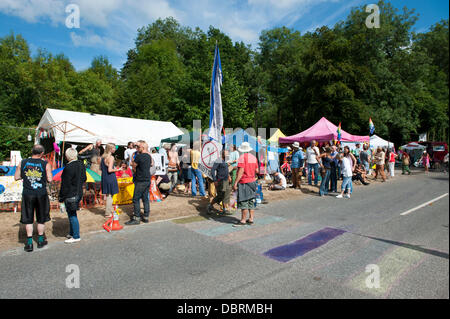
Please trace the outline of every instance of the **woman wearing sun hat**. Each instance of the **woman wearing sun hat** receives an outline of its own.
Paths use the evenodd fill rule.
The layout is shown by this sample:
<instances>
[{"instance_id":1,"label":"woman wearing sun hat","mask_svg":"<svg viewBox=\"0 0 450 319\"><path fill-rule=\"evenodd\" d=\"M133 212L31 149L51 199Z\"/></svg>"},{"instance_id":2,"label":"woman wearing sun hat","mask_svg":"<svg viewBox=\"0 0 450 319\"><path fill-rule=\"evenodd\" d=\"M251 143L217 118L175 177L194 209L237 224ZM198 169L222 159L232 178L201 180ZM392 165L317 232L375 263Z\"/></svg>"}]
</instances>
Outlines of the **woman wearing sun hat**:
<instances>
[{"instance_id":1,"label":"woman wearing sun hat","mask_svg":"<svg viewBox=\"0 0 450 319\"><path fill-rule=\"evenodd\" d=\"M238 149L241 155L238 160L238 169L236 179L233 186L233 190L237 192L238 209L241 209L241 220L237 223L232 226L240 226L248 224L253 224L254 214L254 209L256 198L256 192L257 188L256 175L259 171L257 158L251 154L252 148L248 142L243 142ZM247 212L249 212L249 218L247 221Z\"/></svg>"}]
</instances>

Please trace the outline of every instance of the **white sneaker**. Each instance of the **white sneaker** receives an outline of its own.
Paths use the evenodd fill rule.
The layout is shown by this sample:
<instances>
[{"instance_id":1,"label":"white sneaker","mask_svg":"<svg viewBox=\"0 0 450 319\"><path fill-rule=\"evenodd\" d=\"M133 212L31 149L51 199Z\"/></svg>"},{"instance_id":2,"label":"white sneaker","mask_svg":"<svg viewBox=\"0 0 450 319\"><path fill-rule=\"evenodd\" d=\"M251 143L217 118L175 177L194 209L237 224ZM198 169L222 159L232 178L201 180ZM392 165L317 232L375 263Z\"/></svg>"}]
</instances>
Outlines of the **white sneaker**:
<instances>
[{"instance_id":1,"label":"white sneaker","mask_svg":"<svg viewBox=\"0 0 450 319\"><path fill-rule=\"evenodd\" d=\"M335 197L340 199L344 197L340 194Z\"/></svg>"},{"instance_id":2,"label":"white sneaker","mask_svg":"<svg viewBox=\"0 0 450 319\"><path fill-rule=\"evenodd\" d=\"M76 239L72 238L65 240L65 243L75 243L81 241L81 238Z\"/></svg>"},{"instance_id":3,"label":"white sneaker","mask_svg":"<svg viewBox=\"0 0 450 319\"><path fill-rule=\"evenodd\" d=\"M350 199L350 195L349 194L345 194L347 195L344 195L344 197Z\"/></svg>"}]
</instances>

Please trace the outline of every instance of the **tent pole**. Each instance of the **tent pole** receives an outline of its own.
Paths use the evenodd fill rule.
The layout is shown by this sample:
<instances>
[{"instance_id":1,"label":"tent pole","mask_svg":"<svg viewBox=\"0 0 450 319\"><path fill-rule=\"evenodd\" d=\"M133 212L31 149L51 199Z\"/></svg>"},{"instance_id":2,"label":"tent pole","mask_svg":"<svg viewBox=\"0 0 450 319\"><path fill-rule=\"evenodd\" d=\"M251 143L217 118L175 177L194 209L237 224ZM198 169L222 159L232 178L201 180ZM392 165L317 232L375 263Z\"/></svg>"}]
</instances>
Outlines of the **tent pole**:
<instances>
[{"instance_id":1,"label":"tent pole","mask_svg":"<svg viewBox=\"0 0 450 319\"><path fill-rule=\"evenodd\" d=\"M61 167L63 167L64 157L64 153L65 141L67 126L67 122L63 123L65 124L65 128L63 134L64 132L63 143L62 147L61 162Z\"/></svg>"}]
</instances>

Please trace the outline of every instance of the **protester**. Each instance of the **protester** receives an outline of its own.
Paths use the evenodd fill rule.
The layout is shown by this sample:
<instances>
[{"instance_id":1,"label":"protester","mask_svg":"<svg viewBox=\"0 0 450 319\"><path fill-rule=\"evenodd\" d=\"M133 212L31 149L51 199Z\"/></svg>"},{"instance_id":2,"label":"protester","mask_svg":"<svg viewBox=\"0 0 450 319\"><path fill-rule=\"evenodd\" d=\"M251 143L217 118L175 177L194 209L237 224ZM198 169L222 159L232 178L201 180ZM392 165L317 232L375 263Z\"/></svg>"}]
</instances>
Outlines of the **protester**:
<instances>
[{"instance_id":1,"label":"protester","mask_svg":"<svg viewBox=\"0 0 450 319\"><path fill-rule=\"evenodd\" d=\"M172 143L170 149L168 152L168 171L167 175L170 181L171 187L170 185L169 193L171 193L178 182L178 171L180 167L180 162L179 160L177 147L175 143Z\"/></svg>"},{"instance_id":2,"label":"protester","mask_svg":"<svg viewBox=\"0 0 450 319\"><path fill-rule=\"evenodd\" d=\"M104 150L102 146L102 140L98 139L95 144L91 144L82 149L78 154L78 155L82 155L83 153L87 153L86 156L88 160L88 166L89 168L92 162L92 158L96 157L100 157L104 154Z\"/></svg>"},{"instance_id":3,"label":"protester","mask_svg":"<svg viewBox=\"0 0 450 319\"><path fill-rule=\"evenodd\" d=\"M75 149L69 148L65 153L68 164L66 164L61 176L61 186L59 194L59 202L64 203L65 209L68 215L69 223L69 234L65 243L73 243L81 241L80 234L80 229L76 211L79 210L79 204L83 196L83 184L87 181L85 165L77 160L78 154Z\"/></svg>"},{"instance_id":4,"label":"protester","mask_svg":"<svg viewBox=\"0 0 450 319\"><path fill-rule=\"evenodd\" d=\"M231 150L232 150L230 154L229 153L229 158L228 163L232 181L232 185L234 185L235 179L236 181L237 168L239 156L239 152L237 151L237 147L236 145L232 145Z\"/></svg>"},{"instance_id":5,"label":"protester","mask_svg":"<svg viewBox=\"0 0 450 319\"><path fill-rule=\"evenodd\" d=\"M124 157L125 163L126 161L127 166L131 168L131 163L133 158L133 154L137 151L136 150L134 143L130 141L129 143L128 141L127 149L125 150Z\"/></svg>"},{"instance_id":6,"label":"protester","mask_svg":"<svg viewBox=\"0 0 450 319\"><path fill-rule=\"evenodd\" d=\"M361 164L357 164L355 169L353 173L352 182L353 180L357 180L359 181L364 185L369 185L369 184L366 179L366 171L364 166L360 163Z\"/></svg>"},{"instance_id":7,"label":"protester","mask_svg":"<svg viewBox=\"0 0 450 319\"><path fill-rule=\"evenodd\" d=\"M371 157L369 153L368 148L369 148L367 144L365 144L363 145L363 149L359 154L359 158L362 165L363 165L366 172L366 174L368 174L370 169L370 165Z\"/></svg>"},{"instance_id":8,"label":"protester","mask_svg":"<svg viewBox=\"0 0 450 319\"><path fill-rule=\"evenodd\" d=\"M425 169L425 173L427 173L429 172L430 162L430 157L427 151L423 151L423 153L421 157L418 161L420 163L421 161Z\"/></svg>"},{"instance_id":9,"label":"protester","mask_svg":"<svg viewBox=\"0 0 450 319\"><path fill-rule=\"evenodd\" d=\"M360 143L356 143L355 148L353 152L353 153L355 157L357 162L360 161L360 155L361 151L362 151L360 147Z\"/></svg>"},{"instance_id":10,"label":"protester","mask_svg":"<svg viewBox=\"0 0 450 319\"><path fill-rule=\"evenodd\" d=\"M272 183L269 186L269 190L275 191L276 190L285 190L287 186L286 178L285 177L282 173L278 172L275 172L272 174L274 179Z\"/></svg>"},{"instance_id":11,"label":"protester","mask_svg":"<svg viewBox=\"0 0 450 319\"><path fill-rule=\"evenodd\" d=\"M444 156L443 160L443 164L444 172L448 172L449 170L449 153L448 153Z\"/></svg>"},{"instance_id":12,"label":"protester","mask_svg":"<svg viewBox=\"0 0 450 319\"><path fill-rule=\"evenodd\" d=\"M308 185L312 185L312 173L314 170L314 185L317 186L318 184L318 170L319 164L317 160L317 156L321 155L320 154L318 147L316 146L316 142L314 139L309 146L306 151L308 172Z\"/></svg>"},{"instance_id":13,"label":"protester","mask_svg":"<svg viewBox=\"0 0 450 319\"><path fill-rule=\"evenodd\" d=\"M380 146L377 149L377 151L374 157L375 159L376 169L374 178L377 179L378 175L381 175L382 179L382 183L386 181L386 177L384 172L385 158L385 154Z\"/></svg>"},{"instance_id":14,"label":"protester","mask_svg":"<svg viewBox=\"0 0 450 319\"><path fill-rule=\"evenodd\" d=\"M351 162L351 163L353 170L357 163L357 159L356 158L351 152L349 147L348 146L344 146L343 153L344 151L344 156L348 158Z\"/></svg>"},{"instance_id":15,"label":"protester","mask_svg":"<svg viewBox=\"0 0 450 319\"><path fill-rule=\"evenodd\" d=\"M91 159L91 162L90 169L96 173L97 173L100 177L102 173L101 170L100 166L101 164L101 157L97 156L93 156Z\"/></svg>"},{"instance_id":16,"label":"protester","mask_svg":"<svg viewBox=\"0 0 450 319\"><path fill-rule=\"evenodd\" d=\"M389 151L389 168L390 176L393 177L394 177L395 173L395 160L398 156L391 148Z\"/></svg>"},{"instance_id":17,"label":"protester","mask_svg":"<svg viewBox=\"0 0 450 319\"><path fill-rule=\"evenodd\" d=\"M38 238L38 248L44 247L47 243L45 236L45 223L50 221L50 204L47 192L47 183L52 182L52 174L51 165L42 159L44 152L44 147L41 145L34 145L32 149L32 154L31 158L22 160L17 167L14 177L16 181L23 180L23 185L21 209L21 216L20 223L25 225L27 236L27 240L24 247L25 251L29 252L33 251L33 230L34 216L36 215Z\"/></svg>"},{"instance_id":18,"label":"protester","mask_svg":"<svg viewBox=\"0 0 450 319\"><path fill-rule=\"evenodd\" d=\"M409 154L405 151L403 151L402 154L402 175L405 175L406 172L408 172L408 175L411 175L411 172L409 167L410 163L410 158Z\"/></svg>"},{"instance_id":19,"label":"protester","mask_svg":"<svg viewBox=\"0 0 450 319\"><path fill-rule=\"evenodd\" d=\"M340 154L339 156L342 174L343 176L343 181L341 187L341 193L335 197L340 198L344 198L342 197L350 198L352 191L352 178L353 174L352 169L352 164L350 158L344 155L345 154ZM343 194L346 193L345 195Z\"/></svg>"},{"instance_id":20,"label":"protester","mask_svg":"<svg viewBox=\"0 0 450 319\"><path fill-rule=\"evenodd\" d=\"M199 187L199 191L201 196L206 197L205 192L202 174L198 167L198 166L200 159L199 143L195 141L194 145L194 149L191 152L191 161L192 183L192 187L191 192L194 197L197 195L197 179L198 181Z\"/></svg>"},{"instance_id":21,"label":"protester","mask_svg":"<svg viewBox=\"0 0 450 319\"><path fill-rule=\"evenodd\" d=\"M337 168L339 167L339 162L337 149L335 145L332 145L331 148L330 158L332 159L330 167L330 184L329 191L332 192L337 192L337 180L339 175L338 174Z\"/></svg>"},{"instance_id":22,"label":"protester","mask_svg":"<svg viewBox=\"0 0 450 319\"><path fill-rule=\"evenodd\" d=\"M170 193L171 183L169 178L167 174L158 176L156 183L156 184L161 193L163 197L163 199L167 197Z\"/></svg>"},{"instance_id":23,"label":"protester","mask_svg":"<svg viewBox=\"0 0 450 319\"><path fill-rule=\"evenodd\" d=\"M254 220L254 210L256 199L256 194L257 184L255 176L259 171L257 159L254 155L250 154L252 148L248 142L243 142L238 150L243 154L239 157L238 164L238 170L236 180L233 187L233 190L238 192L237 195L238 209L241 209L241 220L237 223L232 226L240 226L248 224L253 224ZM249 213L249 220L246 219L247 213Z\"/></svg>"},{"instance_id":24,"label":"protester","mask_svg":"<svg viewBox=\"0 0 450 319\"><path fill-rule=\"evenodd\" d=\"M134 172L133 179L135 186L133 196L134 217L133 215L129 221L124 224L129 225L139 225L141 221L147 224L150 213L150 202L149 193L151 182L151 178L150 169L152 165L152 158L148 149L148 144L144 141L139 141L138 152L132 162L132 167ZM144 213L141 218L140 200L142 199L144 209Z\"/></svg>"},{"instance_id":25,"label":"protester","mask_svg":"<svg viewBox=\"0 0 450 319\"><path fill-rule=\"evenodd\" d=\"M114 169L114 160L115 144L109 142L106 146L104 154L102 155L101 164L101 169L102 173L101 178L101 187L103 195L106 195L106 202L105 217L108 218L112 217L113 209L113 195L119 193L119 190L116 175L115 173L121 169Z\"/></svg>"},{"instance_id":26,"label":"protester","mask_svg":"<svg viewBox=\"0 0 450 319\"><path fill-rule=\"evenodd\" d=\"M125 160L124 160L120 162L120 170L116 172L116 176L120 178L132 177L133 176L132 171L132 169L130 168Z\"/></svg>"},{"instance_id":27,"label":"protester","mask_svg":"<svg viewBox=\"0 0 450 319\"><path fill-rule=\"evenodd\" d=\"M186 149L182 157L181 161L182 173L182 177L185 188L184 193L187 194L190 192L191 188L191 184L192 176L190 160L190 148Z\"/></svg>"},{"instance_id":28,"label":"protester","mask_svg":"<svg viewBox=\"0 0 450 319\"><path fill-rule=\"evenodd\" d=\"M333 159L331 156L332 149L330 147L326 147L325 152L317 156L317 160L321 159L320 164L321 168L324 172L321 182L319 193L320 196L324 196L328 194L328 190L330 179L331 170L331 166L333 161Z\"/></svg>"},{"instance_id":29,"label":"protester","mask_svg":"<svg viewBox=\"0 0 450 319\"><path fill-rule=\"evenodd\" d=\"M303 153L298 142L294 142L292 146L293 148L293 152L291 165L292 173L292 179L293 183L292 188L301 188L301 179L302 171L304 166L303 161L304 160Z\"/></svg>"},{"instance_id":30,"label":"protester","mask_svg":"<svg viewBox=\"0 0 450 319\"><path fill-rule=\"evenodd\" d=\"M217 194L212 200L208 206L208 212L210 215L213 211L214 204L222 202L223 206L223 214L227 215L230 214L229 208L231 188L230 184L232 179L229 173L229 169L228 165L225 160L227 155L225 149L221 153L221 158L216 160L211 170L212 179L214 183Z\"/></svg>"},{"instance_id":31,"label":"protester","mask_svg":"<svg viewBox=\"0 0 450 319\"><path fill-rule=\"evenodd\" d=\"M389 167L390 151L391 150L386 147L383 147L383 151L385 154L385 163L384 168L387 180L388 179L390 178Z\"/></svg>"}]
</instances>

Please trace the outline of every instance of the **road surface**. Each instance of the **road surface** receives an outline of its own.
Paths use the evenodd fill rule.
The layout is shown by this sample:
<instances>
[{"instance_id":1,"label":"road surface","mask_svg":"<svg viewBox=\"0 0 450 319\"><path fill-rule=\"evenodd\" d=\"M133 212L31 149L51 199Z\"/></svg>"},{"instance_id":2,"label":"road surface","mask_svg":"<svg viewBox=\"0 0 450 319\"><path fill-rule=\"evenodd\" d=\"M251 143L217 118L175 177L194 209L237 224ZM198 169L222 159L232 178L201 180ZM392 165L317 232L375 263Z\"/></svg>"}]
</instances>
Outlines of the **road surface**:
<instances>
[{"instance_id":1,"label":"road surface","mask_svg":"<svg viewBox=\"0 0 450 319\"><path fill-rule=\"evenodd\" d=\"M333 196L307 196L297 200L269 203L257 211L254 226L231 227L234 216L206 220L200 217L129 226L116 233L99 232L85 235L80 243L69 245L62 242L50 242L46 248L29 253L24 252L22 247L0 252L0 298L252 298L449 298L449 186L448 175L441 173L426 174L416 172L413 176L399 176L387 182L357 187L351 199L337 199ZM75 277L79 270L79 282Z\"/></svg>"}]
</instances>

